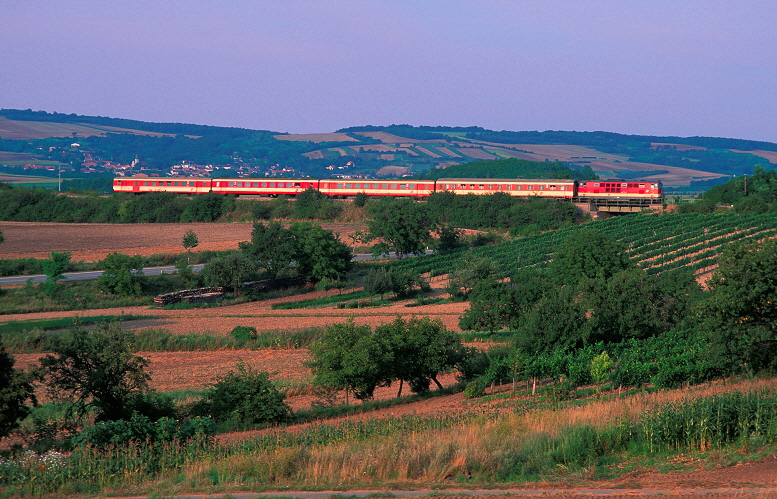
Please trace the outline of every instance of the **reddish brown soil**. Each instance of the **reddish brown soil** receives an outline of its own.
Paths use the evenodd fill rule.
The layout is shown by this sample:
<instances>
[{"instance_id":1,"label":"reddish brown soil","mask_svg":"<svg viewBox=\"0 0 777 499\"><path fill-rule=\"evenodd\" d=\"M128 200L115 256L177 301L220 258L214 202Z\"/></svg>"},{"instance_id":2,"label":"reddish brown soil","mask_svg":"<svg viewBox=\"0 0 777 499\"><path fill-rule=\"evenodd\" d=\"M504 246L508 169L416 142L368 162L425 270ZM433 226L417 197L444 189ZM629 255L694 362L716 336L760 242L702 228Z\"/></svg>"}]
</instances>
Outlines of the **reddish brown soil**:
<instances>
[{"instance_id":1,"label":"reddish brown soil","mask_svg":"<svg viewBox=\"0 0 777 499\"><path fill-rule=\"evenodd\" d=\"M83 224L8 222L2 221L0 227L6 240L0 246L0 259L32 258L49 258L51 251L71 251L73 262L84 261L91 262L100 260L110 253L115 252L144 256L166 253L178 254L186 252L182 245L183 234L192 229L198 236L199 244L194 251L237 249L239 241L250 241L253 225L249 223L227 223L223 224L205 223L179 224ZM341 240L347 244L352 241L348 236L357 230L365 230L364 226L351 226L324 224L324 228L340 234Z\"/></svg>"}]
</instances>

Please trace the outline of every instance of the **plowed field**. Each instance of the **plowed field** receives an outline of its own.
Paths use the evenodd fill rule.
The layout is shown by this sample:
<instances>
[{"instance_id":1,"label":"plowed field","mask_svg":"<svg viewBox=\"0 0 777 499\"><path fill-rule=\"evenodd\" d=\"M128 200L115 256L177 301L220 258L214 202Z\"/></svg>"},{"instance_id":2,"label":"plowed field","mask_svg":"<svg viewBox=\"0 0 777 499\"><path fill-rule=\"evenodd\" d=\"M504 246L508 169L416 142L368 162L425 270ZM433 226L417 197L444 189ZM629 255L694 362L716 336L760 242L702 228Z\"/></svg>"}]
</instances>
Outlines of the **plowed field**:
<instances>
[{"instance_id":1,"label":"plowed field","mask_svg":"<svg viewBox=\"0 0 777 499\"><path fill-rule=\"evenodd\" d=\"M185 251L182 245L183 234L192 229L198 236L199 244L194 251L237 249L239 241L249 241L253 227L252 223L215 224L211 223L173 224L80 224L13 222L0 222L0 228L6 240L0 245L0 259L35 258L48 258L51 251L70 251L72 261L99 261L112 252L147 256L152 254L169 253L179 254ZM345 244L351 241L347 236L357 230L365 230L363 226L325 225L324 228L338 233Z\"/></svg>"}]
</instances>

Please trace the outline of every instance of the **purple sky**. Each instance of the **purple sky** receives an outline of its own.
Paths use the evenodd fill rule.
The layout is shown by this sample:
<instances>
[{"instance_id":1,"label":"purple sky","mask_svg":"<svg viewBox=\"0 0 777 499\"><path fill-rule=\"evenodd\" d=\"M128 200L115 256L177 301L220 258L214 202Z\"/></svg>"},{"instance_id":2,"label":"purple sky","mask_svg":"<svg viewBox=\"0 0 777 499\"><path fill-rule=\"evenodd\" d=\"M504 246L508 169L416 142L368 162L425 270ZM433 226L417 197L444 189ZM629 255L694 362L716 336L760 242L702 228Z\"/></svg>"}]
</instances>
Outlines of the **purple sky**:
<instances>
[{"instance_id":1,"label":"purple sky","mask_svg":"<svg viewBox=\"0 0 777 499\"><path fill-rule=\"evenodd\" d=\"M160 121L243 127L297 133L324 132L355 125L405 123L416 125L478 126L499 130L598 130L649 135L718 136L777 142L777 2L770 0L285 0L0 0L0 107Z\"/></svg>"}]
</instances>

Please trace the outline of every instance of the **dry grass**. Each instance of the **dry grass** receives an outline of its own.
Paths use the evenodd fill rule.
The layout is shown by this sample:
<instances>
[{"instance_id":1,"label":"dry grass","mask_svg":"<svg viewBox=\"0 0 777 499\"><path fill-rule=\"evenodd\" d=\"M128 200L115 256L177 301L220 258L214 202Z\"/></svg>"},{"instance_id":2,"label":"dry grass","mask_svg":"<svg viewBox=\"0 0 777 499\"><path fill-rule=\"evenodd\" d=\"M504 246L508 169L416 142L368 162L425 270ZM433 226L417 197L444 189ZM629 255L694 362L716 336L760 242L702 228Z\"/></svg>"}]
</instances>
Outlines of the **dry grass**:
<instances>
[{"instance_id":1,"label":"dry grass","mask_svg":"<svg viewBox=\"0 0 777 499\"><path fill-rule=\"evenodd\" d=\"M471 423L446 429L399 433L395 435L357 440L346 440L331 444L289 449L280 449L269 452L255 451L232 456L208 464L209 468L200 463L189 468L185 473L192 484L204 480L205 472L215 469L222 475L237 480L235 486L244 480L276 486L349 487L378 483L402 484L406 486L434 483L443 483L456 477L467 476L474 470L496 469L505 464L500 460L515 453L515 449L526 448L526 443L542 434L552 437L558 435L561 429L574 425L588 425L599 427L625 420L634 420L645 411L670 403L736 391L749 392L765 388L777 388L777 379L756 381L724 382L687 389L639 395L630 398L596 401L585 406L554 411L536 411L521 415L511 414L495 418L477 418ZM738 480L732 477L743 476L741 469L715 477L721 481ZM772 474L776 463L768 462L762 466ZM768 483L777 483L771 474L763 480ZM743 474L748 478L759 477L758 473L749 475Z\"/></svg>"}]
</instances>

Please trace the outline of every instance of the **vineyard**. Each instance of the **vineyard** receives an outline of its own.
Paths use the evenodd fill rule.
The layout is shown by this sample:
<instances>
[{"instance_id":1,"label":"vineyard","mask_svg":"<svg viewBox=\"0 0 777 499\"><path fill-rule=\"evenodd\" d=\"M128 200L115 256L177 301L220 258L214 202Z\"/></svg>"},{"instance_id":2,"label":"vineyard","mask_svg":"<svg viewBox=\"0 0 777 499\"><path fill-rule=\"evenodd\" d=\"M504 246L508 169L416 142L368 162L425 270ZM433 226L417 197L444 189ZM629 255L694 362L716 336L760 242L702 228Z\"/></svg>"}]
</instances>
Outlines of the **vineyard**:
<instances>
[{"instance_id":1,"label":"vineyard","mask_svg":"<svg viewBox=\"0 0 777 499\"><path fill-rule=\"evenodd\" d=\"M714 268L718 256L729 243L746 240L756 240L777 237L777 215L769 213L760 215L727 214L679 214L662 216L642 214L624 216L530 236L494 245L442 254L437 254L398 261L390 264L392 268L405 269L434 276L446 274L455 270L458 262L466 256L475 255L492 259L499 265L503 273L509 275L519 268L538 266L543 267L549 262L557 248L569 235L584 228L593 228L623 244L631 258L649 274L656 274L680 267L690 267L698 274L709 272Z\"/></svg>"}]
</instances>

